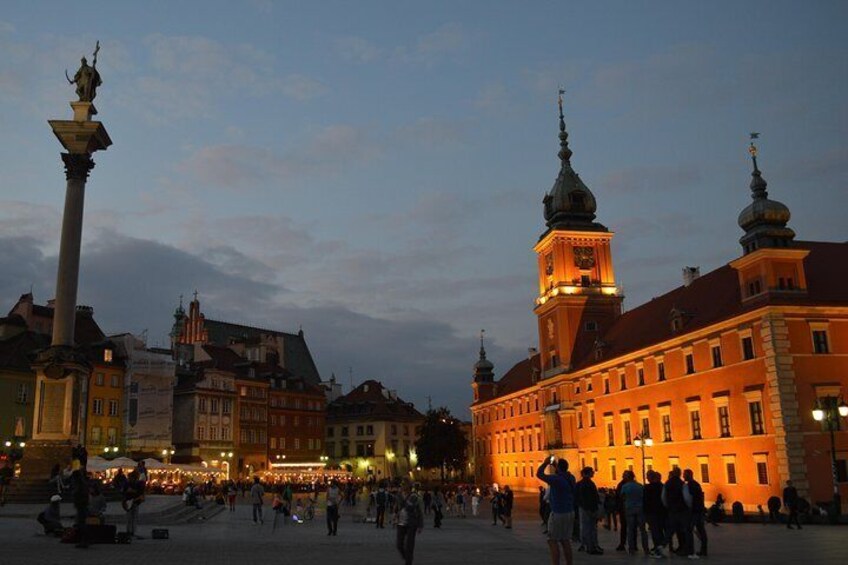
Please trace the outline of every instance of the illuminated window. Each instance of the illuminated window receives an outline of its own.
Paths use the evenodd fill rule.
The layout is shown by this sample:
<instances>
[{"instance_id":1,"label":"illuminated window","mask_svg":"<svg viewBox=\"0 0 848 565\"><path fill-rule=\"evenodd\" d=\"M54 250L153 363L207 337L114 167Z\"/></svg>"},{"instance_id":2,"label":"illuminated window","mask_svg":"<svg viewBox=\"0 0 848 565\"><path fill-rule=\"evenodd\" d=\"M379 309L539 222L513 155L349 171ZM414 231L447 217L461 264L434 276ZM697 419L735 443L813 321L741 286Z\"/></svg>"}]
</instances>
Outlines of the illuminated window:
<instances>
[{"instance_id":1,"label":"illuminated window","mask_svg":"<svg viewBox=\"0 0 848 565\"><path fill-rule=\"evenodd\" d=\"M105 363L111 363L113 359L113 352L111 349L105 348L103 354L103 358Z\"/></svg>"},{"instance_id":2,"label":"illuminated window","mask_svg":"<svg viewBox=\"0 0 848 565\"><path fill-rule=\"evenodd\" d=\"M631 425L629 420L626 420L623 422L624 440L625 445L629 445L632 443L631 432Z\"/></svg>"},{"instance_id":3,"label":"illuminated window","mask_svg":"<svg viewBox=\"0 0 848 565\"><path fill-rule=\"evenodd\" d=\"M729 414L729 409L727 405L723 405L718 407L719 433L720 437L731 437L730 419Z\"/></svg>"},{"instance_id":4,"label":"illuminated window","mask_svg":"<svg viewBox=\"0 0 848 565\"><path fill-rule=\"evenodd\" d=\"M760 401L749 402L749 411L751 426L751 433L754 435L760 435L764 434L764 423L762 411L762 405Z\"/></svg>"},{"instance_id":5,"label":"illuminated window","mask_svg":"<svg viewBox=\"0 0 848 565\"><path fill-rule=\"evenodd\" d=\"M690 413L690 419L692 435L692 440L698 440L702 439L701 431L701 427L700 410L691 410Z\"/></svg>"},{"instance_id":6,"label":"illuminated window","mask_svg":"<svg viewBox=\"0 0 848 565\"><path fill-rule=\"evenodd\" d=\"M670 414L663 414L662 417L663 439L664 442L672 442L672 431L670 418Z\"/></svg>"},{"instance_id":7,"label":"illuminated window","mask_svg":"<svg viewBox=\"0 0 848 565\"><path fill-rule=\"evenodd\" d=\"M608 422L606 426L607 428L608 444L609 446L613 446L615 445L614 440L614 427L612 422Z\"/></svg>"},{"instance_id":8,"label":"illuminated window","mask_svg":"<svg viewBox=\"0 0 848 565\"><path fill-rule=\"evenodd\" d=\"M100 444L102 440L102 431L100 427L96 426L91 428L91 442L94 444Z\"/></svg>"},{"instance_id":9,"label":"illuminated window","mask_svg":"<svg viewBox=\"0 0 848 565\"><path fill-rule=\"evenodd\" d=\"M641 418L641 433L643 437L650 437L650 430L649 417L645 416Z\"/></svg>"},{"instance_id":10,"label":"illuminated window","mask_svg":"<svg viewBox=\"0 0 848 565\"><path fill-rule=\"evenodd\" d=\"M99 398L95 398L93 401L93 405L92 410L93 414L98 415L103 415L103 400Z\"/></svg>"},{"instance_id":11,"label":"illuminated window","mask_svg":"<svg viewBox=\"0 0 848 565\"><path fill-rule=\"evenodd\" d=\"M108 402L108 415L112 417L118 417L118 401L114 399L110 399Z\"/></svg>"}]
</instances>

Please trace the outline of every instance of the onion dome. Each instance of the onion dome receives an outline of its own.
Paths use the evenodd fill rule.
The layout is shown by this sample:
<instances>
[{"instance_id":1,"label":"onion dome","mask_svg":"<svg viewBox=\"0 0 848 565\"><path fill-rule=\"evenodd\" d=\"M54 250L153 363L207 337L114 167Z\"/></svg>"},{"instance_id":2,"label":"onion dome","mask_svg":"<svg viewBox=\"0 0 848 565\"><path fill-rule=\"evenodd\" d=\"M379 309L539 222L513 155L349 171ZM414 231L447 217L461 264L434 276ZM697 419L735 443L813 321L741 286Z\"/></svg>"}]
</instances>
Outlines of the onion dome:
<instances>
[{"instance_id":1,"label":"onion dome","mask_svg":"<svg viewBox=\"0 0 848 565\"><path fill-rule=\"evenodd\" d=\"M743 209L738 218L738 225L746 232L740 239L745 255L761 248L783 248L791 246L795 235L794 231L786 226L791 215L787 206L782 203L768 198L767 183L758 167L757 160L757 149L752 140L749 151L752 157L753 166L752 179L750 185L753 202ZM757 139L759 134L751 134L752 139Z\"/></svg>"},{"instance_id":2,"label":"onion dome","mask_svg":"<svg viewBox=\"0 0 848 565\"><path fill-rule=\"evenodd\" d=\"M559 104L559 129L560 149L558 153L561 163L561 168L552 188L545 196L543 200L544 208L544 218L549 229L572 229L592 231L607 231L607 228L598 223L594 222L597 205L596 200L593 194L572 167L570 160L572 153L568 145L568 135L565 125L562 107L562 95L564 91L560 89Z\"/></svg>"},{"instance_id":3,"label":"onion dome","mask_svg":"<svg viewBox=\"0 0 848 565\"><path fill-rule=\"evenodd\" d=\"M479 360L474 365L474 382L493 382L494 378L494 374L493 371L494 367L493 363L486 358L486 353L483 342L483 338L484 330L481 330L480 343Z\"/></svg>"}]
</instances>

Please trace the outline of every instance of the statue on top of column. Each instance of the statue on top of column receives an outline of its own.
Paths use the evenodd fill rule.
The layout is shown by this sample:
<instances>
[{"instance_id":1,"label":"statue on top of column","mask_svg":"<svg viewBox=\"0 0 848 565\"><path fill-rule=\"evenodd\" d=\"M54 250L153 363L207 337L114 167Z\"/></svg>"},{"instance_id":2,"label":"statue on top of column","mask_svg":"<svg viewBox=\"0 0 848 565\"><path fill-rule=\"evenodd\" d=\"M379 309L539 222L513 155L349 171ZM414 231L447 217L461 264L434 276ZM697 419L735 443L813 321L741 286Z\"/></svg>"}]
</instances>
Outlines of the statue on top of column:
<instances>
[{"instance_id":1,"label":"statue on top of column","mask_svg":"<svg viewBox=\"0 0 848 565\"><path fill-rule=\"evenodd\" d=\"M89 66L85 57L81 58L81 64L72 81L68 75L66 70L66 78L70 84L76 84L76 92L80 102L93 102L96 95L96 90L102 83L99 73L96 69L97 57L100 48L98 40L96 46L94 53L92 66Z\"/></svg>"}]
</instances>

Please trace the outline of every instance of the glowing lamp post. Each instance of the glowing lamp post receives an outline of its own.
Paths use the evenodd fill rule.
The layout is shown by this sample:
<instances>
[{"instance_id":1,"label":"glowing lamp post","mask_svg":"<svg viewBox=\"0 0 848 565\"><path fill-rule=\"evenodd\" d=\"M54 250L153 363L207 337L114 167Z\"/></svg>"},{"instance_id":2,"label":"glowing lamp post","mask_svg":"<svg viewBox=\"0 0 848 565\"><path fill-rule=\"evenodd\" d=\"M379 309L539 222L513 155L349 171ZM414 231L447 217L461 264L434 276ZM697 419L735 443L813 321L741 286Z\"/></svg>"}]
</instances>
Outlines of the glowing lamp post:
<instances>
[{"instance_id":1,"label":"glowing lamp post","mask_svg":"<svg viewBox=\"0 0 848 565\"><path fill-rule=\"evenodd\" d=\"M650 447L654 444L652 438L648 437L642 437L641 435L637 435L633 442L635 446L641 450L642 468L642 483L644 484L646 479L645 478L646 474L645 467L645 447Z\"/></svg>"},{"instance_id":2,"label":"glowing lamp post","mask_svg":"<svg viewBox=\"0 0 848 565\"><path fill-rule=\"evenodd\" d=\"M841 498L839 493L836 451L835 444L835 432L839 426L839 419L848 417L848 406L842 398L838 399L832 396L817 399L815 408L812 411L812 415L815 421L820 422L824 421L829 432L831 448L831 458L833 489L833 500L831 512L831 520L836 521L841 514Z\"/></svg>"}]
</instances>

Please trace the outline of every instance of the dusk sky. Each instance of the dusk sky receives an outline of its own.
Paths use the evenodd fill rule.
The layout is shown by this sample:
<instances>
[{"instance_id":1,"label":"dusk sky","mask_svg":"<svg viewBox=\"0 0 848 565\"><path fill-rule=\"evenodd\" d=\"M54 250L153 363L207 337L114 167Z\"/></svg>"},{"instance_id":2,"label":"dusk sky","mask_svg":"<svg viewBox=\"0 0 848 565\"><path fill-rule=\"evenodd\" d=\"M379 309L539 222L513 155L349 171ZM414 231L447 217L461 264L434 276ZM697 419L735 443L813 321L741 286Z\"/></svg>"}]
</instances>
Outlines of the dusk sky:
<instances>
[{"instance_id":1,"label":"dusk sky","mask_svg":"<svg viewBox=\"0 0 848 565\"><path fill-rule=\"evenodd\" d=\"M761 132L759 162L771 196L793 211L789 225L801 240L846 241L848 194L848 2L277 2L257 0L240 2L7 2L0 18L0 316L31 286L39 304L52 297L65 184L59 146L46 120L70 118L74 88L64 80L101 41L97 67L104 79L94 104L115 145L96 156L87 189L79 303L92 305L106 333L147 332L149 345L165 345L178 298L197 289L206 317L295 332L301 324L323 377L376 378L422 409L428 396L467 419L472 366L477 357L481 327L498 378L535 344L536 262L532 247L544 230L542 199L558 174L556 88L562 83L573 166L598 199L598 220L615 232L613 260L628 310L680 285L683 265L700 266L703 274L741 255L737 214L750 202L748 132Z\"/></svg>"}]
</instances>

